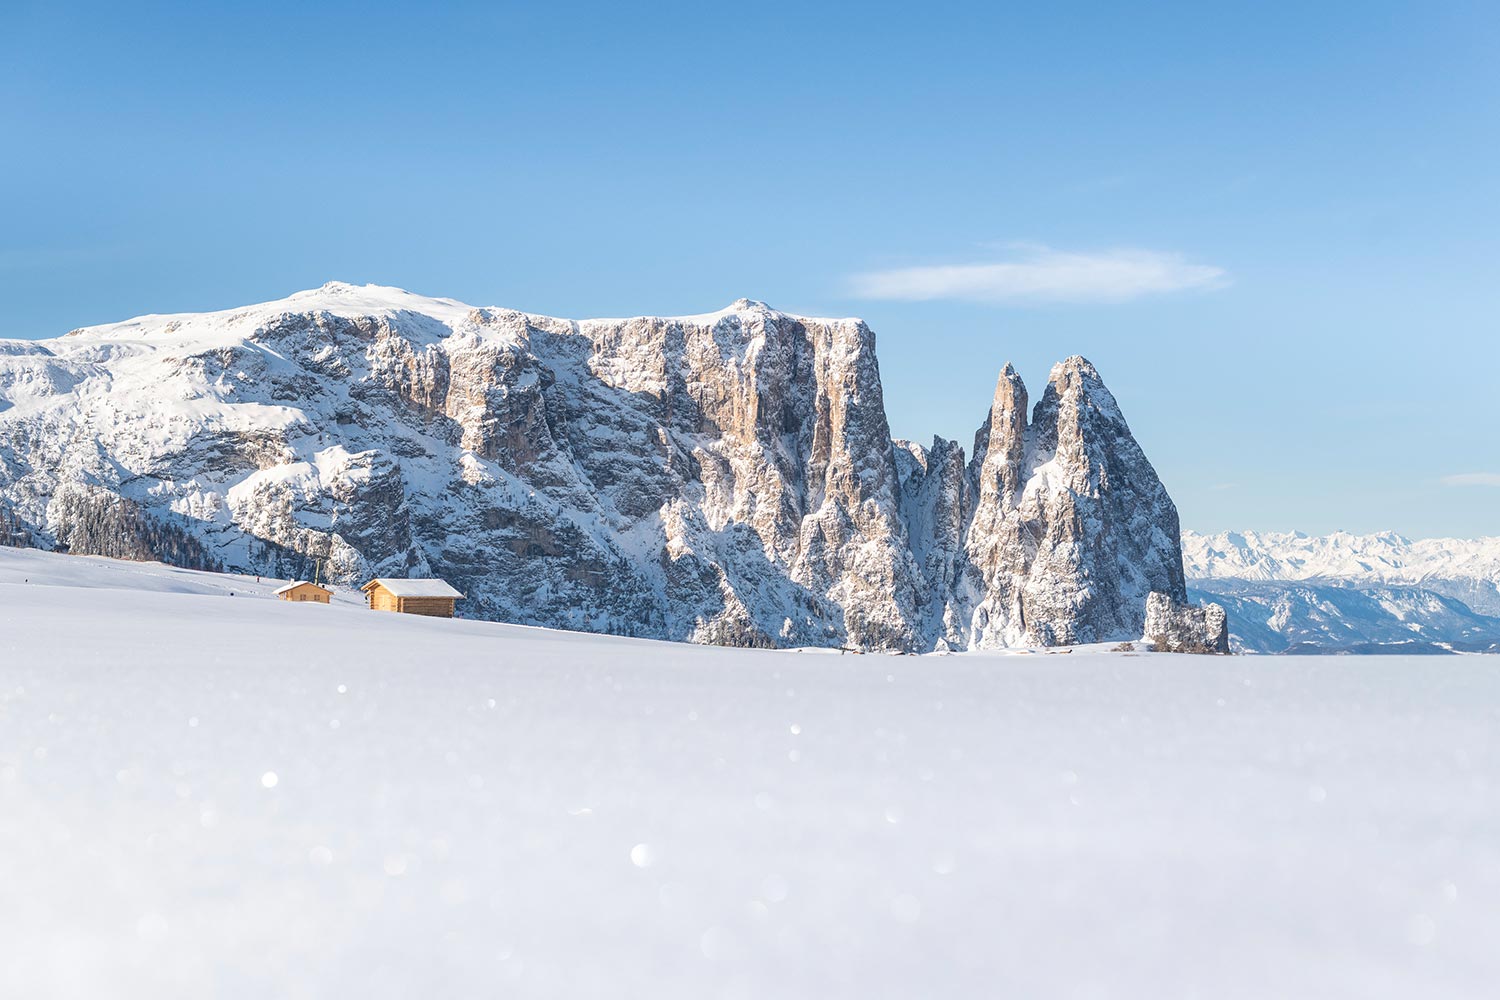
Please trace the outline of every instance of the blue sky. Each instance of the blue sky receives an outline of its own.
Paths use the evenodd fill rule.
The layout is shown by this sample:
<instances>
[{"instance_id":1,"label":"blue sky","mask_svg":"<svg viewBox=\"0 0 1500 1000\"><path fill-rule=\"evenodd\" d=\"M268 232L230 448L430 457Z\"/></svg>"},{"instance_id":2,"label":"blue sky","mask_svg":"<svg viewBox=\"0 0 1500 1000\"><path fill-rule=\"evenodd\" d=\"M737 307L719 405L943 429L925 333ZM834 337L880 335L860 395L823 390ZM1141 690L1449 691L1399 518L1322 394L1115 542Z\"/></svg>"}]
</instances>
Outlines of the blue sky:
<instances>
[{"instance_id":1,"label":"blue sky","mask_svg":"<svg viewBox=\"0 0 1500 1000\"><path fill-rule=\"evenodd\" d=\"M1500 58L1500 5L1476 2L772 5L448 5L436 13L408 5L69 5L8 0L0 39L0 336L38 337L145 312L226 308L341 279L567 316L700 312L748 295L789 311L865 317L877 331L892 429L902 436L972 438L1007 359L1039 394L1053 361L1080 352L1098 364L1191 527L1500 534Z\"/></svg>"}]
</instances>

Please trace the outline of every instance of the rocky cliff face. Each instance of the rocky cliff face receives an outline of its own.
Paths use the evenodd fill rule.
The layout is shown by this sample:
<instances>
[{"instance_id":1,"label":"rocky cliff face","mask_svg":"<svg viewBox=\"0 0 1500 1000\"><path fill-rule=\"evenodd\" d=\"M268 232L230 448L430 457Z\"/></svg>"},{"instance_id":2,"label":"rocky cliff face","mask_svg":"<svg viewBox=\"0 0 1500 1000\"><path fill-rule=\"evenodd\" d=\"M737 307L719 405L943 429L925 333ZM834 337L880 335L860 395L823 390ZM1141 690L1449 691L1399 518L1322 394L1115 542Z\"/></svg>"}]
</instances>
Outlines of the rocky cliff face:
<instances>
[{"instance_id":1,"label":"rocky cliff face","mask_svg":"<svg viewBox=\"0 0 1500 1000\"><path fill-rule=\"evenodd\" d=\"M348 584L372 575L443 575L468 593L467 615L551 626L741 645L844 645L896 651L1140 638L1151 592L1186 605L1175 510L1094 368L1079 357L1058 364L1029 421L1025 386L1007 365L969 462L957 443L937 440L930 449L890 440L872 332L861 321L794 318L747 299L709 316L572 322L415 296L398 290L335 284L273 303L224 313L146 317L38 343L0 342L0 500L28 537L80 547L106 534L110 496L127 502L133 539L162 540L163 555L271 575L321 575Z\"/></svg>"}]
</instances>

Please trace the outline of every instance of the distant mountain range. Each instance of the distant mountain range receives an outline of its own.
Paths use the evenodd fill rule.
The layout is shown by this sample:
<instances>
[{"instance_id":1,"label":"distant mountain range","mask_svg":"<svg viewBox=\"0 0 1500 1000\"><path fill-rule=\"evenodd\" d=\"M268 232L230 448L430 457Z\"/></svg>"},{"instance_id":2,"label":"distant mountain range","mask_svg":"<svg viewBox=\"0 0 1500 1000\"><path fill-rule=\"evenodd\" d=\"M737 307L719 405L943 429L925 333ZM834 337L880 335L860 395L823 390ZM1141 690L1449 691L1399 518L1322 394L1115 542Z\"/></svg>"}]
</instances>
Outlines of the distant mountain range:
<instances>
[{"instance_id":1,"label":"distant mountain range","mask_svg":"<svg viewBox=\"0 0 1500 1000\"><path fill-rule=\"evenodd\" d=\"M1294 533L1226 532L1208 536L1185 530L1182 535L1185 574L1193 597L1218 603L1228 610L1232 645L1241 650L1257 652L1500 652L1500 538L1411 540L1389 531L1365 536L1339 532L1320 537Z\"/></svg>"}]
</instances>

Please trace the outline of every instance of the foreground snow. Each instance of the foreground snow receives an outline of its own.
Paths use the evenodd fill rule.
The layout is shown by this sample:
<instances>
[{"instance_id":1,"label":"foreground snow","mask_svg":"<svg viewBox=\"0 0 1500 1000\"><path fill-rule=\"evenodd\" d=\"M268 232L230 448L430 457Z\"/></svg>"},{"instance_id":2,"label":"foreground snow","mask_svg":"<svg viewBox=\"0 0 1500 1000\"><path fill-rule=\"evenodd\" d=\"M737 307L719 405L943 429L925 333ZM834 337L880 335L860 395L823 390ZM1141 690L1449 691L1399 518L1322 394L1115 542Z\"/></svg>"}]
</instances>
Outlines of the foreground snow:
<instances>
[{"instance_id":1,"label":"foreground snow","mask_svg":"<svg viewBox=\"0 0 1500 1000\"><path fill-rule=\"evenodd\" d=\"M0 996L33 997L602 997L1337 997L1490 996L1500 968L1500 807L1495 794L1500 677L1489 657L1225 659L1112 654L923 657L837 656L713 649L366 612L346 593L331 607L273 602L266 582L0 548Z\"/></svg>"}]
</instances>

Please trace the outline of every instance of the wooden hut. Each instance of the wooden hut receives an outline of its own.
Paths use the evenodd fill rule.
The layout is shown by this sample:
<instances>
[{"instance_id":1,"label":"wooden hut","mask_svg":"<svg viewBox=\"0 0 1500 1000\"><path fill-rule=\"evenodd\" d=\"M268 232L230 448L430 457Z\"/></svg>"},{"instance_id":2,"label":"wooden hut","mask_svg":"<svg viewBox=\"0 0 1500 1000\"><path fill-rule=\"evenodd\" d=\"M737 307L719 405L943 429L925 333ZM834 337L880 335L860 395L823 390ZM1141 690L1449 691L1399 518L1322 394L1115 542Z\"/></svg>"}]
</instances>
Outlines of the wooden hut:
<instances>
[{"instance_id":1,"label":"wooden hut","mask_svg":"<svg viewBox=\"0 0 1500 1000\"><path fill-rule=\"evenodd\" d=\"M377 578L360 588L366 593L369 609L438 617L453 617L455 613L455 601L465 596L441 579L411 579Z\"/></svg>"},{"instance_id":2,"label":"wooden hut","mask_svg":"<svg viewBox=\"0 0 1500 1000\"><path fill-rule=\"evenodd\" d=\"M332 592L331 590L314 583L306 581L294 581L275 590L275 595L283 601L310 602L329 604Z\"/></svg>"}]
</instances>

